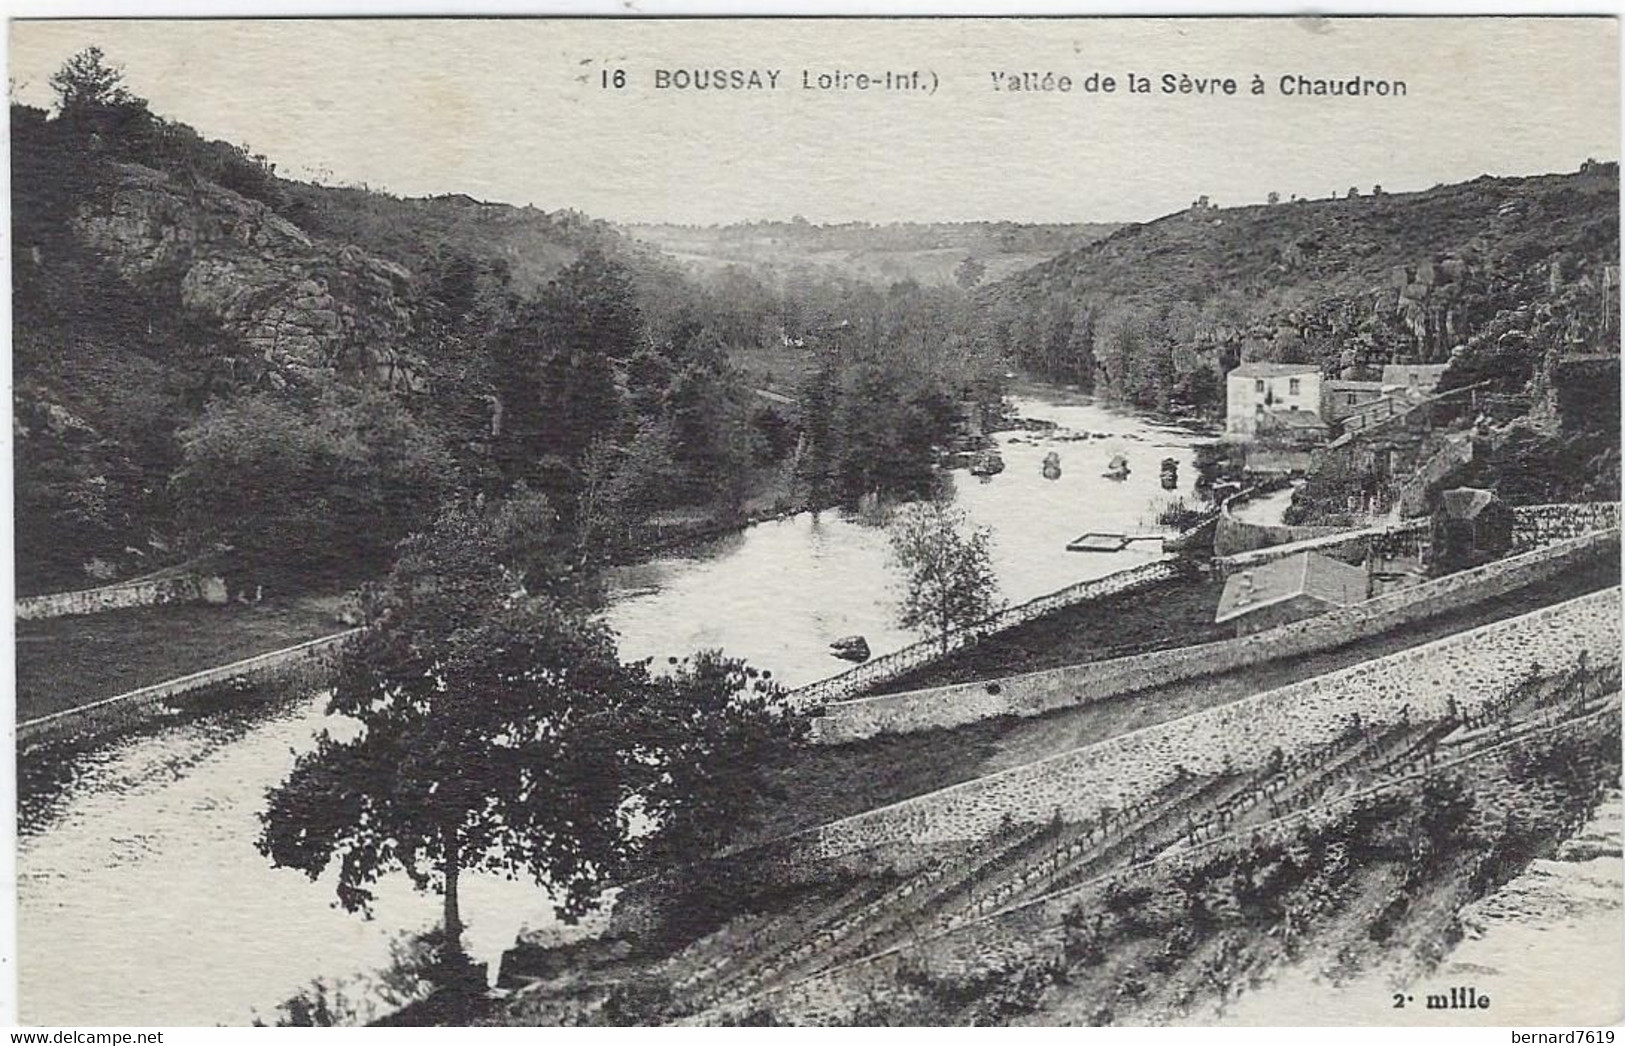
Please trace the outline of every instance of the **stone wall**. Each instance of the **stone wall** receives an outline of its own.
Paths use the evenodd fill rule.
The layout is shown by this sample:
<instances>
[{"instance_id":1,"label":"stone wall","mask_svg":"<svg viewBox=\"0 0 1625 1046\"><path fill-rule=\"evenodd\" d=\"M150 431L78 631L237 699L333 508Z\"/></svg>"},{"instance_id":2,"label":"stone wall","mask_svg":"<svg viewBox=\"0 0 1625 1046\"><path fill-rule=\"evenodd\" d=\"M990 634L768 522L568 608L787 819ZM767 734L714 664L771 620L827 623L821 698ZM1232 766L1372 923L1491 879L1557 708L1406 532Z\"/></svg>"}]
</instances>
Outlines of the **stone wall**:
<instances>
[{"instance_id":1,"label":"stone wall","mask_svg":"<svg viewBox=\"0 0 1625 1046\"><path fill-rule=\"evenodd\" d=\"M139 721L163 704L182 697L197 700L216 693L297 678L314 686L327 681L345 644L359 632L353 629L138 689L86 705L19 723L16 734L19 745L32 744L59 738L100 733L121 724Z\"/></svg>"},{"instance_id":2,"label":"stone wall","mask_svg":"<svg viewBox=\"0 0 1625 1046\"><path fill-rule=\"evenodd\" d=\"M1429 520L1415 520L1400 524L1343 532L1280 545L1276 545L1214 559L1214 566L1225 576L1302 552L1311 551L1353 564L1363 563L1368 555L1371 539L1404 538L1427 540Z\"/></svg>"},{"instance_id":3,"label":"stone wall","mask_svg":"<svg viewBox=\"0 0 1625 1046\"><path fill-rule=\"evenodd\" d=\"M1214 550L1216 556L1229 556L1272 546L1298 542L1325 536L1349 532L1353 528L1338 526L1291 526L1284 524L1260 524L1239 519L1232 514L1232 507L1241 503L1248 495L1243 493L1227 501L1220 513L1215 533Z\"/></svg>"},{"instance_id":4,"label":"stone wall","mask_svg":"<svg viewBox=\"0 0 1625 1046\"><path fill-rule=\"evenodd\" d=\"M1398 590L1371 600L1243 637L1024 674L998 680L959 684L832 703L813 722L813 738L820 743L845 743L881 734L954 726L1003 715L1033 716L1184 680L1334 648L1495 597L1539 581L1609 551L1618 556L1618 530L1589 534L1507 559Z\"/></svg>"},{"instance_id":5,"label":"stone wall","mask_svg":"<svg viewBox=\"0 0 1625 1046\"><path fill-rule=\"evenodd\" d=\"M950 653L977 639L995 634L1070 606L1143 587L1175 577L1179 568L1169 561L1157 561L1078 583L1001 611L951 635L945 652ZM841 674L791 691L787 696L794 707L805 708L821 706L884 683L944 656L943 646L935 640L925 640L873 659Z\"/></svg>"},{"instance_id":6,"label":"stone wall","mask_svg":"<svg viewBox=\"0 0 1625 1046\"><path fill-rule=\"evenodd\" d=\"M1261 765L1278 745L1288 757L1330 742L1357 716L1371 726L1443 717L1451 705L1468 714L1499 696L1508 682L1538 666L1544 671L1572 667L1583 652L1593 666L1620 663L1620 589L1616 587L1184 717L812 829L763 847L779 856L779 867L799 868L860 857L872 866L911 871L938 845L982 838L1005 824L1043 823L1059 812L1066 820L1097 819L1105 808L1121 809L1139 802L1178 778L1180 766L1199 775Z\"/></svg>"},{"instance_id":7,"label":"stone wall","mask_svg":"<svg viewBox=\"0 0 1625 1046\"><path fill-rule=\"evenodd\" d=\"M122 583L98 588L18 599L14 610L18 621L39 620L67 616L92 614L121 609L171 604L203 602L224 603L227 597L224 581L217 577L186 576Z\"/></svg>"},{"instance_id":8,"label":"stone wall","mask_svg":"<svg viewBox=\"0 0 1625 1046\"><path fill-rule=\"evenodd\" d=\"M1514 549L1518 551L1550 545L1556 542L1599 530L1618 529L1621 524L1621 505L1617 502L1595 502L1591 503L1553 504L1515 507Z\"/></svg>"}]
</instances>

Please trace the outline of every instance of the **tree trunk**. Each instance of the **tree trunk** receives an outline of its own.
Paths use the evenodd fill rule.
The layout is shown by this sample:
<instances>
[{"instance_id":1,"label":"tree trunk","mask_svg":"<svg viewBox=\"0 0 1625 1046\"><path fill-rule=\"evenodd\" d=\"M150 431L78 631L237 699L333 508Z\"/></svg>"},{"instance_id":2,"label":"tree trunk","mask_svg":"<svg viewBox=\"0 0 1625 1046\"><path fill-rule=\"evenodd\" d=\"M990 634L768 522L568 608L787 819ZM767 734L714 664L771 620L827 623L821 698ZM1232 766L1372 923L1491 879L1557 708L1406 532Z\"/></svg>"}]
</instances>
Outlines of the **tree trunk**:
<instances>
[{"instance_id":1,"label":"tree trunk","mask_svg":"<svg viewBox=\"0 0 1625 1046\"><path fill-rule=\"evenodd\" d=\"M451 827L443 828L444 919L445 949L447 959L460 959L464 957L462 938L463 925L460 917L458 897L458 886L460 867L460 850L457 830Z\"/></svg>"}]
</instances>

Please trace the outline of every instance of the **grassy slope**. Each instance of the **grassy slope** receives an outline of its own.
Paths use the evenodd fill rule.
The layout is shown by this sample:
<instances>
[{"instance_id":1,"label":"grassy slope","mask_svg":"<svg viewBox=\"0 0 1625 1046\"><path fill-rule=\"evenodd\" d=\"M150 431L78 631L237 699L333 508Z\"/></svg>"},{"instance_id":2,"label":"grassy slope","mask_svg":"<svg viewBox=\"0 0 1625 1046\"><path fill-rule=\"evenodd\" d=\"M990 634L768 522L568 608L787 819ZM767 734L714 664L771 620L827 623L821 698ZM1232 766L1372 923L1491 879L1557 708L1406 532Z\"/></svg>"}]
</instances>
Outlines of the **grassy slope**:
<instances>
[{"instance_id":1,"label":"grassy slope","mask_svg":"<svg viewBox=\"0 0 1625 1046\"><path fill-rule=\"evenodd\" d=\"M223 606L193 605L135 609L94 615L17 623L17 718L21 721L117 695L138 688L343 630L318 600L270 600L257 606Z\"/></svg>"},{"instance_id":2,"label":"grassy slope","mask_svg":"<svg viewBox=\"0 0 1625 1046\"><path fill-rule=\"evenodd\" d=\"M759 841L848 816L1136 730L1422 644L1459 631L1500 620L1619 583L1617 562L1607 560L1577 568L1543 583L1458 612L1336 650L1304 656L1208 679L1200 679L1037 717L983 721L958 728L871 739L851 745L806 747L772 773L779 794L767 801L756 821L741 837Z\"/></svg>"},{"instance_id":3,"label":"grassy slope","mask_svg":"<svg viewBox=\"0 0 1625 1046\"><path fill-rule=\"evenodd\" d=\"M941 661L921 668L876 687L873 693L895 693L952 683L995 678L1146 651L1231 638L1234 630L1214 625L1213 618L1224 582L1215 578L1190 577L1166 582L1066 608L999 634Z\"/></svg>"}]
</instances>

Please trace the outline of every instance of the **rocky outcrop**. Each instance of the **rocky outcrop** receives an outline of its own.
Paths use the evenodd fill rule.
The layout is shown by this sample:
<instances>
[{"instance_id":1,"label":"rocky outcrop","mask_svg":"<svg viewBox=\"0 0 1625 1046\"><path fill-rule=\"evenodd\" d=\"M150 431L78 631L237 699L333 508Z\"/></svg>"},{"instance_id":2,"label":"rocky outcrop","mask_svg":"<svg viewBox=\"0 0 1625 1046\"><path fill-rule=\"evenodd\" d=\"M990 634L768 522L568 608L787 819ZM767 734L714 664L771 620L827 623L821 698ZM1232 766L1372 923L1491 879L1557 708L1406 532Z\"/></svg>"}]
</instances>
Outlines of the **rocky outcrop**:
<instances>
[{"instance_id":1,"label":"rocky outcrop","mask_svg":"<svg viewBox=\"0 0 1625 1046\"><path fill-rule=\"evenodd\" d=\"M279 385L313 371L398 375L397 381L411 381L402 348L412 328L413 277L404 267L356 248L317 241L263 204L211 183L177 178L145 166L114 165L109 190L80 212L74 226L80 238L130 280L174 281L183 307L201 310L241 339L265 364L269 381Z\"/></svg>"}]
</instances>

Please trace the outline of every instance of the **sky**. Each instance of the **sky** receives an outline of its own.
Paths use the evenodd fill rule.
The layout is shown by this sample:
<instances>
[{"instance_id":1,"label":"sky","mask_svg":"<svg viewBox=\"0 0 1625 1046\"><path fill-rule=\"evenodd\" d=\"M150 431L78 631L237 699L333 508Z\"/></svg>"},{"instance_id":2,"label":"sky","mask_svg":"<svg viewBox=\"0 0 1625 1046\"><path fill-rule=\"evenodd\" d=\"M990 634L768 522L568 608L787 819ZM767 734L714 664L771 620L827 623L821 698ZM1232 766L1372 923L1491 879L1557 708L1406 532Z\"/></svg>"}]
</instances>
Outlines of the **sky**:
<instances>
[{"instance_id":1,"label":"sky","mask_svg":"<svg viewBox=\"0 0 1625 1046\"><path fill-rule=\"evenodd\" d=\"M1202 194L1221 206L1261 202L1269 192L1321 197L1378 184L1397 192L1476 177L1574 170L1585 158L1619 158L1618 26L1610 19L1113 19L993 20L165 20L12 22L8 60L13 99L49 106L49 74L81 47L98 44L157 113L266 154L283 174L421 195L450 192L552 210L570 207L607 220L709 224L802 215L812 221L1142 221L1183 207ZM807 74L894 70L936 77L934 94L802 89ZM778 91L656 90L659 70L778 70ZM1281 95L1281 76L1404 80L1405 97L1321 98ZM1070 75L1071 93L995 91L991 73ZM1236 96L1160 93L1162 74L1237 81ZM1113 94L1082 90L1094 71L1118 81ZM1126 92L1129 71L1151 78L1152 94ZM601 85L611 69L628 73L624 89ZM1255 73L1268 93L1249 92Z\"/></svg>"}]
</instances>

